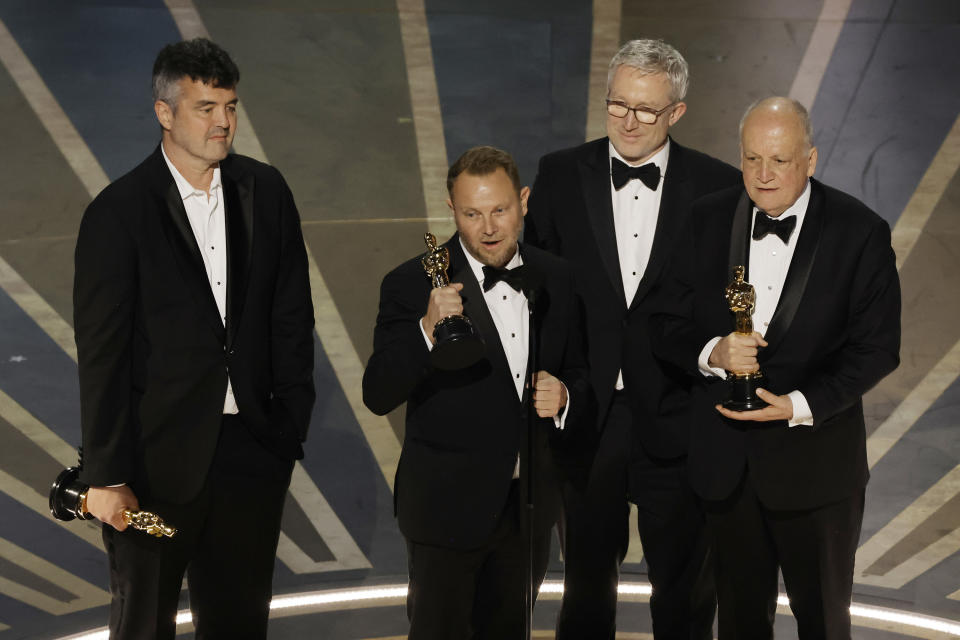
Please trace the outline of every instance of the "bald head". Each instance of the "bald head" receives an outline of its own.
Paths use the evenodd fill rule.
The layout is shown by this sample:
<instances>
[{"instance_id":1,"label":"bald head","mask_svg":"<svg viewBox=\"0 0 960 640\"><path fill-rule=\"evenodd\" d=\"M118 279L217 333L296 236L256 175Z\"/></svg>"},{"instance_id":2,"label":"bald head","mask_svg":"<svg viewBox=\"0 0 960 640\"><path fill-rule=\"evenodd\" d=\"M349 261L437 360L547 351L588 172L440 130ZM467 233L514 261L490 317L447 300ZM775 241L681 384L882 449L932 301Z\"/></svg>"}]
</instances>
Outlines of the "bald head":
<instances>
[{"instance_id":1,"label":"bald head","mask_svg":"<svg viewBox=\"0 0 960 640\"><path fill-rule=\"evenodd\" d=\"M813 130L808 111L800 102L790 98L779 96L774 96L755 101L745 111L740 121L739 128L739 133L741 141L745 124L749 117L755 113L759 115L786 116L784 117L794 116L796 124L800 129L808 148L812 146Z\"/></svg>"},{"instance_id":2,"label":"bald head","mask_svg":"<svg viewBox=\"0 0 960 640\"><path fill-rule=\"evenodd\" d=\"M816 167L817 151L812 145L812 128L807 110L799 102L785 97L770 97L753 104L747 109L740 123L741 165L745 187L751 199L757 207L775 218L791 207L805 190L808 180L814 173Z\"/></svg>"}]
</instances>

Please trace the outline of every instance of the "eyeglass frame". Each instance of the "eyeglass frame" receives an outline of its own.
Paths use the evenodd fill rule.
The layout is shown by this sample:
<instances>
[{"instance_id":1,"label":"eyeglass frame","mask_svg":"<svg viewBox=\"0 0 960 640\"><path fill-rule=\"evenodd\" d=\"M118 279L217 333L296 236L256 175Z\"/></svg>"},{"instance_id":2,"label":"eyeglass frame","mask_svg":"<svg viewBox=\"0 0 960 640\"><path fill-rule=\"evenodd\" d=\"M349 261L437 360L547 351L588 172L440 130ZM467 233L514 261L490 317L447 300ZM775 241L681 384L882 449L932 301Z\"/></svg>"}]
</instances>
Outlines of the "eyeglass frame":
<instances>
[{"instance_id":1,"label":"eyeglass frame","mask_svg":"<svg viewBox=\"0 0 960 640\"><path fill-rule=\"evenodd\" d=\"M636 120L643 124L656 124L660 116L664 114L667 110L680 104L679 100L671 103L659 110L654 111L644 107L631 107L621 101L605 99L608 115L619 118L626 118L632 110ZM610 112L611 105L616 105L624 108L628 111L621 116L615 114ZM647 121L639 117L639 112L653 117L653 121Z\"/></svg>"}]
</instances>

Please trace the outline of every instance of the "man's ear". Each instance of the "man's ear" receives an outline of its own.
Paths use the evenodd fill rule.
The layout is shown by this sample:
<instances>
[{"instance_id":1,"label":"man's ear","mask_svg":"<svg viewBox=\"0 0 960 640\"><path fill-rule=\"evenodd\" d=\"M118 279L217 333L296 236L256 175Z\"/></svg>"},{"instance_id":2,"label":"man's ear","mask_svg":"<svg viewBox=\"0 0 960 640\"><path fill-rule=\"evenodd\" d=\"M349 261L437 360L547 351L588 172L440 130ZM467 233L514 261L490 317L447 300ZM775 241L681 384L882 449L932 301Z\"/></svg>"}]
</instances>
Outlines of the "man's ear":
<instances>
[{"instance_id":1,"label":"man's ear","mask_svg":"<svg viewBox=\"0 0 960 640\"><path fill-rule=\"evenodd\" d=\"M672 126L678 122L680 118L684 115L687 107L684 102L679 102L672 111L670 115L669 122L669 126Z\"/></svg>"},{"instance_id":2,"label":"man's ear","mask_svg":"<svg viewBox=\"0 0 960 640\"><path fill-rule=\"evenodd\" d=\"M530 193L530 188L526 186L521 189L520 194L520 198L522 215L525 216L528 210L527 204Z\"/></svg>"},{"instance_id":3,"label":"man's ear","mask_svg":"<svg viewBox=\"0 0 960 640\"><path fill-rule=\"evenodd\" d=\"M157 100L154 104L154 108L156 116L161 127L165 130L169 131L172 127L172 121L174 117L173 111L169 104L162 100Z\"/></svg>"},{"instance_id":4,"label":"man's ear","mask_svg":"<svg viewBox=\"0 0 960 640\"><path fill-rule=\"evenodd\" d=\"M809 154L808 158L807 177L812 177L814 174L816 169L818 156L816 147L812 147Z\"/></svg>"}]
</instances>

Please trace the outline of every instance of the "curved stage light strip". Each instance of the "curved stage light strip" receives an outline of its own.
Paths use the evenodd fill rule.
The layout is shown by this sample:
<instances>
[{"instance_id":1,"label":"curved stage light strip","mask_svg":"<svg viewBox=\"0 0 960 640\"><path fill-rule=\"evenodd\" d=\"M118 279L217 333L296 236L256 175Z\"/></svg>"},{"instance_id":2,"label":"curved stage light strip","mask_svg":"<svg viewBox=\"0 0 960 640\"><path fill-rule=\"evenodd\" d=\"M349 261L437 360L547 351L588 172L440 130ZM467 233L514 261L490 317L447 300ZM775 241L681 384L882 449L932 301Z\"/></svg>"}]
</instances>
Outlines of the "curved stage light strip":
<instances>
[{"instance_id":1,"label":"curved stage light strip","mask_svg":"<svg viewBox=\"0 0 960 640\"><path fill-rule=\"evenodd\" d=\"M383 585L375 587L366 587L308 592L275 597L270 604L271 612L285 611L285 615L298 615L287 610L304 608L329 609L329 605L348 604L347 608L362 606L377 606L376 600L401 600L407 596L407 585ZM854 626L863 626L856 623L858 618L867 621L887 623L898 626L895 632L909 636L914 632L920 632L926 638L929 631L960 637L960 623L948 619L916 614L890 608L853 603L850 608ZM649 597L652 592L651 584L643 582L621 582L618 589L619 595ZM108 640L108 631L105 627L64 637L57 640ZM539 591L544 595L559 596L563 591L562 581L546 580ZM176 622L178 626L191 624L192 617L189 610L178 611ZM789 601L784 593L778 596L779 609L788 607ZM383 606L394 604L384 602Z\"/></svg>"}]
</instances>

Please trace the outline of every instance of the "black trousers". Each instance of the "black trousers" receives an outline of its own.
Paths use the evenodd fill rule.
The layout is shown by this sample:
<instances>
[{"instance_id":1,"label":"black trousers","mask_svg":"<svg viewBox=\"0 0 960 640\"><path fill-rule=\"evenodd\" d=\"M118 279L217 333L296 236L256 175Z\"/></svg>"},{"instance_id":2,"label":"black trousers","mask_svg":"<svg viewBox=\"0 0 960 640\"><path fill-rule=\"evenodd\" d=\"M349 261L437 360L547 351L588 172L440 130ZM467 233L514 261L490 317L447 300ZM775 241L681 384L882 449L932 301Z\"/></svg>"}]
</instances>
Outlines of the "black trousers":
<instances>
[{"instance_id":1,"label":"black trousers","mask_svg":"<svg viewBox=\"0 0 960 640\"><path fill-rule=\"evenodd\" d=\"M272 589L272 577L283 506L294 463L265 450L235 416L225 416L212 465L201 493L187 504L172 504L152 500L148 494L138 495L141 509L154 511L179 530L173 538L159 539L129 528L122 533L103 525L103 537L110 563L111 602L110 631L112 640L174 639L175 635L175 616L184 573L187 577L193 621L198 639L265 640Z\"/></svg>"},{"instance_id":2,"label":"black trousers","mask_svg":"<svg viewBox=\"0 0 960 640\"><path fill-rule=\"evenodd\" d=\"M409 640L521 640L525 633L526 551L527 539L521 518L522 503L519 490L519 480L514 480L498 527L485 546L475 550L463 551L407 541L409 576L407 612L410 623ZM542 583L549 559L550 528L535 534L533 566L537 589Z\"/></svg>"},{"instance_id":3,"label":"black trousers","mask_svg":"<svg viewBox=\"0 0 960 640\"><path fill-rule=\"evenodd\" d=\"M570 482L563 485L564 517L561 529L564 557L564 594L557 624L557 640L613 640L615 633L619 570L627 551L629 540L629 500L638 505L638 528L653 590L650 606L655 638L711 639L716 601L708 560L708 542L702 510L686 479L686 468L683 460L665 461L631 453L632 414L626 394L618 392L609 411L585 490L579 490ZM628 497L628 485L643 489Z\"/></svg>"},{"instance_id":4,"label":"black trousers","mask_svg":"<svg viewBox=\"0 0 960 640\"><path fill-rule=\"evenodd\" d=\"M778 566L782 573L791 609L798 623L798 637L802 640L848 640L852 637L849 607L851 601L855 555L859 538L864 506L864 490L838 502L807 510L785 511L767 509L758 498L747 471L737 490L726 500L705 502L708 524L713 539L719 604L719 639L724 640L759 640L772 638L778 587Z\"/></svg>"}]
</instances>

